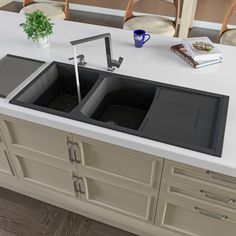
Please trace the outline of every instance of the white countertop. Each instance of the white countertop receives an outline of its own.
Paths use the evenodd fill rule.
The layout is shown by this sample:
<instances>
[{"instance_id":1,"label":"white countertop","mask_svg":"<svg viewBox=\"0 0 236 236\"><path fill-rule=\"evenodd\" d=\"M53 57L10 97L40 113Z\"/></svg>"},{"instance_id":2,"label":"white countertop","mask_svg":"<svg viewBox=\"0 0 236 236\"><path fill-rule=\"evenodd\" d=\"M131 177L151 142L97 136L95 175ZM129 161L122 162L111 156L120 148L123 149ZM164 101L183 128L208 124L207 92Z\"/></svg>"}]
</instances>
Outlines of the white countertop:
<instances>
[{"instance_id":1,"label":"white countertop","mask_svg":"<svg viewBox=\"0 0 236 236\"><path fill-rule=\"evenodd\" d=\"M0 59L7 54L23 56L48 61L59 61L69 63L68 58L73 56L73 50L69 43L70 41L86 37L108 32L112 33L112 37L114 60L121 56L125 58L120 68L115 70L115 73L123 74L160 82L222 94L230 96L222 157L220 158L194 151L135 136L88 124L56 116L10 104L4 99L0 99L0 113L70 132L83 136L107 142L153 155L158 156L218 172L236 177L236 146L234 142L236 139L236 92L235 63L236 47L219 45L223 55L224 61L220 64L196 70L192 68L170 50L170 46L177 43L181 40L177 38L170 38L156 35L152 35L150 40L140 49L133 47L133 37L132 32L118 29L65 21L55 21L54 33L50 40L50 47L42 49L35 48L32 42L28 40L19 24L24 22L23 16L15 13L0 11ZM78 52L84 54L89 67L102 70L106 70L106 62L104 40L98 40L84 44L78 46Z\"/></svg>"}]
</instances>

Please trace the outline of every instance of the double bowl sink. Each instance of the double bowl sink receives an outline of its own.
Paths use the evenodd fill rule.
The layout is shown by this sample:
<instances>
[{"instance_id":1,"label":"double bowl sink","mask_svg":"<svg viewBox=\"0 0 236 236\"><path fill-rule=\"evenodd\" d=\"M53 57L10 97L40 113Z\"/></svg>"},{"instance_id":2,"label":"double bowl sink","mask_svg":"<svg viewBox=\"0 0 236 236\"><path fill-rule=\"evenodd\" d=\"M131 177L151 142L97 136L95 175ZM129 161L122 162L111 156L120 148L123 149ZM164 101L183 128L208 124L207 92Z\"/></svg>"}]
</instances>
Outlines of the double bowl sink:
<instances>
[{"instance_id":1,"label":"double bowl sink","mask_svg":"<svg viewBox=\"0 0 236 236\"><path fill-rule=\"evenodd\" d=\"M222 152L225 125L229 98L228 96L216 94L159 83L97 70L79 67L79 73L81 96L81 101L79 104L78 99L76 81L73 65L53 62L34 79L10 101L10 103L68 118L138 136L174 145L220 157Z\"/></svg>"}]
</instances>

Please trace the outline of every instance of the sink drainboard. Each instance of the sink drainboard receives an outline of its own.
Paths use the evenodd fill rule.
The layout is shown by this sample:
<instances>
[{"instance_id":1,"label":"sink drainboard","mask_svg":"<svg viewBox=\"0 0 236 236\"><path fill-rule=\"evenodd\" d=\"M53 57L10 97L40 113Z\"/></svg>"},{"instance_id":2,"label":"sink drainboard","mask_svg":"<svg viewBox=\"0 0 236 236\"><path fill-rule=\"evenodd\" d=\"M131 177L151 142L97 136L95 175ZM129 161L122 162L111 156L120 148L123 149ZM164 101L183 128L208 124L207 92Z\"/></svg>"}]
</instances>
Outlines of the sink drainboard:
<instances>
[{"instance_id":1,"label":"sink drainboard","mask_svg":"<svg viewBox=\"0 0 236 236\"><path fill-rule=\"evenodd\" d=\"M27 58L11 55L7 55L1 59L0 62L0 97L6 98L4 97L6 97L14 90L25 80L44 64L45 62Z\"/></svg>"}]
</instances>

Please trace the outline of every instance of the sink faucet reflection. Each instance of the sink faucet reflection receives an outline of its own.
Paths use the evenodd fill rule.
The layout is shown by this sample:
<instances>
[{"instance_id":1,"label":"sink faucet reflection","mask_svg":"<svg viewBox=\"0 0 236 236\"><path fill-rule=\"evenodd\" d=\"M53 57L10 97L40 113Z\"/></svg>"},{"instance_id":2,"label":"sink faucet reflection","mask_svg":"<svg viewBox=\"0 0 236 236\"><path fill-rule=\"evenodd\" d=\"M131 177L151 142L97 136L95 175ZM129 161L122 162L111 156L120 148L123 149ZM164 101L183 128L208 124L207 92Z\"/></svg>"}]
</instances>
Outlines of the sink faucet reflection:
<instances>
[{"instance_id":1,"label":"sink faucet reflection","mask_svg":"<svg viewBox=\"0 0 236 236\"><path fill-rule=\"evenodd\" d=\"M114 71L115 67L119 68L123 60L122 56L121 58L120 56L118 60L114 60L112 56L111 38L111 34L110 33L107 33L103 34L93 36L73 41L70 42L74 49L74 56L73 58L69 58L69 60L74 59L75 69L76 80L78 97L79 104L81 101L81 95L79 78L78 65L84 65L86 64L84 60L84 55L77 55L76 47L79 43L80 44L96 40L104 38L105 42L106 54L108 70L110 71ZM78 62L77 58L78 60L79 58L79 64Z\"/></svg>"}]
</instances>

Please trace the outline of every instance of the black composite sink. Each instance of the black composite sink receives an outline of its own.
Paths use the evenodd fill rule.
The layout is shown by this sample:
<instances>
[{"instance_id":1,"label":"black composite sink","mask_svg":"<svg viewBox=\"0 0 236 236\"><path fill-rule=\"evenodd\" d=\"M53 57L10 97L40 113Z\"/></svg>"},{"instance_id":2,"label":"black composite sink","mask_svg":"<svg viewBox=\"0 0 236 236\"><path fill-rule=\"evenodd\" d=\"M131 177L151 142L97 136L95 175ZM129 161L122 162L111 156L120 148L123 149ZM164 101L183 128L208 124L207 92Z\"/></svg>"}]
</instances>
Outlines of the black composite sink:
<instances>
[{"instance_id":1,"label":"black composite sink","mask_svg":"<svg viewBox=\"0 0 236 236\"><path fill-rule=\"evenodd\" d=\"M162 87L158 96L158 98L154 103L150 112L146 123L142 130L143 135L155 139L168 143L173 142L174 145L180 146L214 155L219 155L222 151L222 146L228 103L228 97L219 95L185 89L185 90L176 88L166 87Z\"/></svg>"},{"instance_id":2,"label":"black composite sink","mask_svg":"<svg viewBox=\"0 0 236 236\"><path fill-rule=\"evenodd\" d=\"M113 125L127 128L137 130L139 129L146 116L153 101L156 91L156 87L140 81L129 80L124 78L117 77L112 79L108 77L104 79L96 90L83 107L82 106L81 112L86 116L92 119L104 122Z\"/></svg>"},{"instance_id":3,"label":"black composite sink","mask_svg":"<svg viewBox=\"0 0 236 236\"><path fill-rule=\"evenodd\" d=\"M43 71L21 92L13 99L17 105L28 105L32 108L42 111L48 112L53 114L55 113L60 115L71 112L75 108L79 105L78 98L74 66L67 64L57 62L53 62ZM80 68L80 75L81 97L82 101L97 81L99 76L99 73L88 69Z\"/></svg>"},{"instance_id":4,"label":"black composite sink","mask_svg":"<svg viewBox=\"0 0 236 236\"><path fill-rule=\"evenodd\" d=\"M224 135L229 97L224 95L216 94L155 82L119 75L112 73L79 67L82 100L80 104L78 103L75 77L74 72L74 66L57 62L53 62L49 67L38 76L15 97L9 102L22 106L46 112L115 130L170 144L220 157L222 153Z\"/></svg>"}]
</instances>

